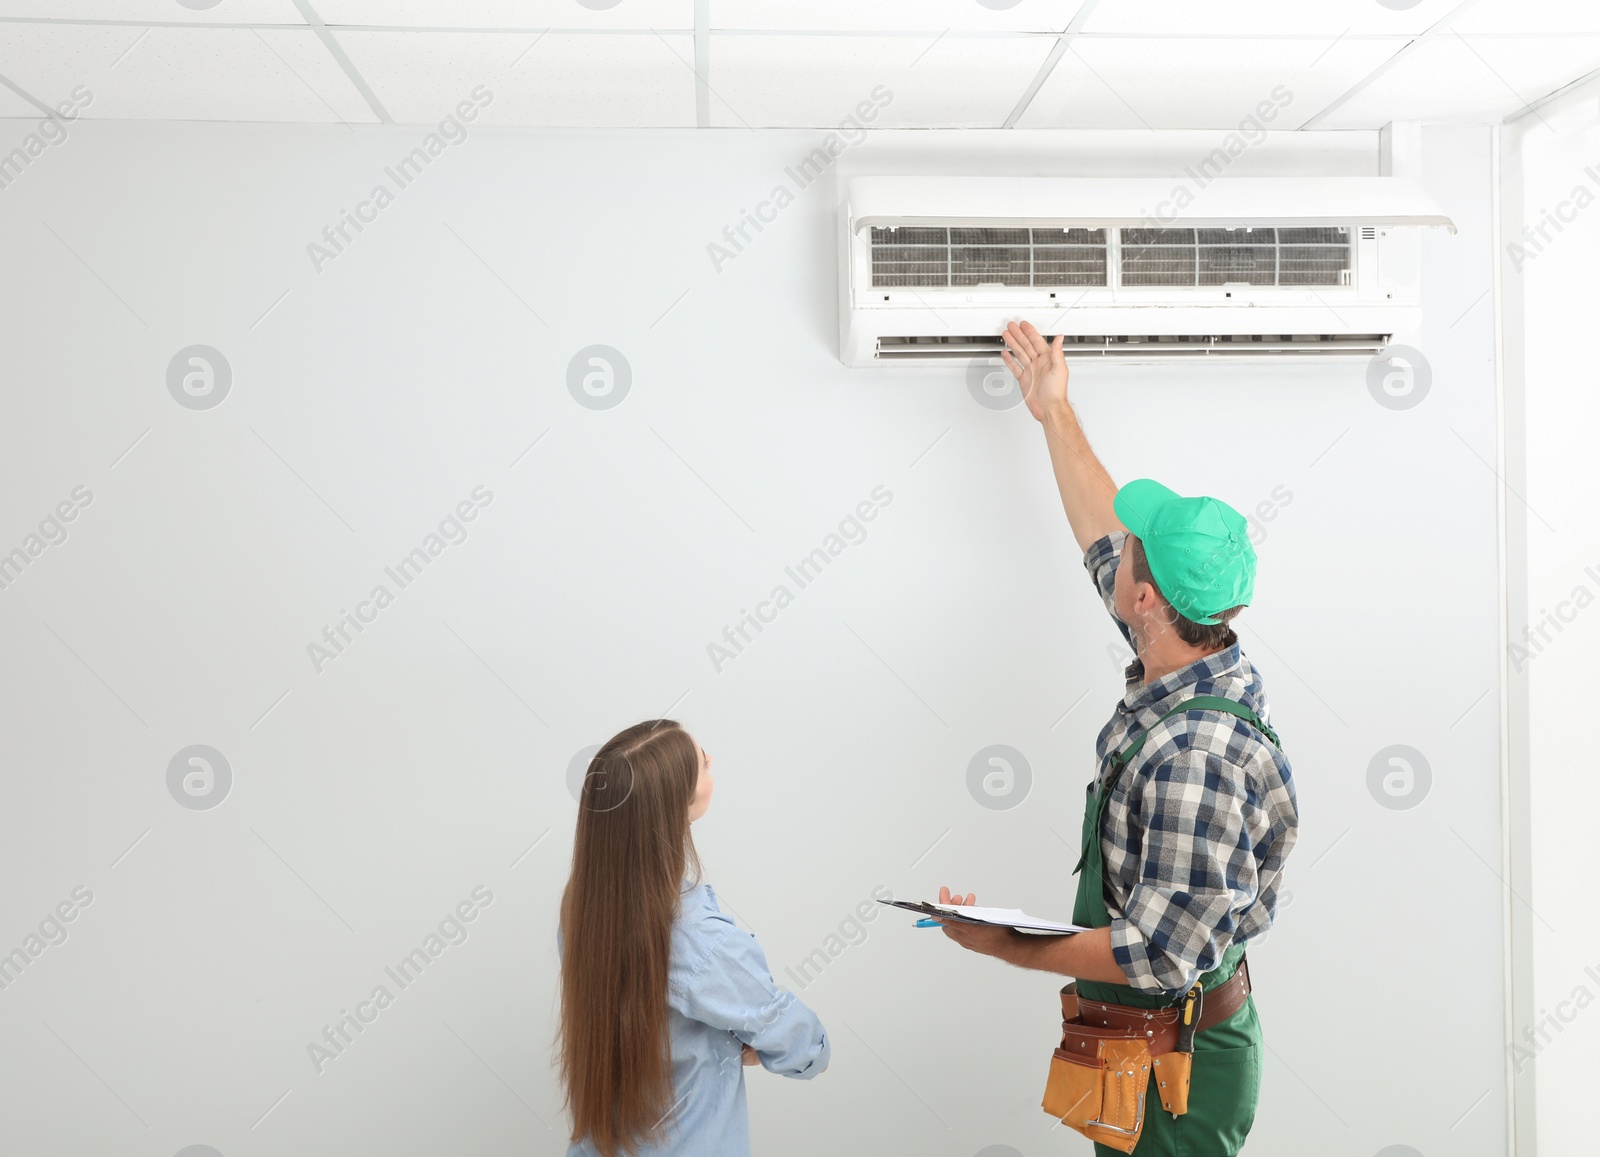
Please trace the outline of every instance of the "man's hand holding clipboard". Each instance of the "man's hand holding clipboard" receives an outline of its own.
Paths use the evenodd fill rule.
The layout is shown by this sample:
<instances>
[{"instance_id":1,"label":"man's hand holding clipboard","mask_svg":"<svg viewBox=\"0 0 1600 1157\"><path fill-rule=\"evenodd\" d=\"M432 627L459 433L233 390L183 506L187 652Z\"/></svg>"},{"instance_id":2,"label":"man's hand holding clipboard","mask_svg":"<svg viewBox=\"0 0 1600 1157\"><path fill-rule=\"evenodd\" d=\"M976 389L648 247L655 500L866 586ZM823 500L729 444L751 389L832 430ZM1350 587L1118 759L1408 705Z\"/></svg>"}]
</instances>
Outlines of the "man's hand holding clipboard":
<instances>
[{"instance_id":1,"label":"man's hand holding clipboard","mask_svg":"<svg viewBox=\"0 0 1600 1157\"><path fill-rule=\"evenodd\" d=\"M1087 927L1036 918L1014 909L978 908L975 894L954 893L942 885L938 904L892 900L879 902L917 913L925 918L917 923L923 927L940 926L947 937L970 951L998 958L1019 967L1109 982L1126 982L1126 978L1111 949L1110 927ZM956 910L970 906L976 919L965 918Z\"/></svg>"},{"instance_id":2,"label":"man's hand holding clipboard","mask_svg":"<svg viewBox=\"0 0 1600 1157\"><path fill-rule=\"evenodd\" d=\"M941 921L945 935L965 948L984 955L1002 956L1015 941L1016 936L1025 934L1009 927L992 926L950 921ZM938 903L942 905L973 906L976 900L975 894L952 894L947 887L941 885Z\"/></svg>"}]
</instances>

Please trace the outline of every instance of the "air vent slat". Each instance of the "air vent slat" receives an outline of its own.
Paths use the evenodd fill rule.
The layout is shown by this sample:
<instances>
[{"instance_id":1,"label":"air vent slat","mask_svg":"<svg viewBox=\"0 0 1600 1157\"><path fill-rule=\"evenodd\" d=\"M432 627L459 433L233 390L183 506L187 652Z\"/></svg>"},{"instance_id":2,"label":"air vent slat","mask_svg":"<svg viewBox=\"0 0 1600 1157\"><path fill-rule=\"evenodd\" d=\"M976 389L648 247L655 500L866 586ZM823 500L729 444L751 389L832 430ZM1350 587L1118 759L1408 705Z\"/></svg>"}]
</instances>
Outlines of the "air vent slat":
<instances>
[{"instance_id":1,"label":"air vent slat","mask_svg":"<svg viewBox=\"0 0 1600 1157\"><path fill-rule=\"evenodd\" d=\"M1285 246L1279 251L1280 271L1280 285L1341 285L1343 275L1350 267L1348 245L1340 246Z\"/></svg>"},{"instance_id":2,"label":"air vent slat","mask_svg":"<svg viewBox=\"0 0 1600 1157\"><path fill-rule=\"evenodd\" d=\"M1030 241L1028 228L991 228L969 229L951 228L950 233L950 244L957 246L981 246L1000 245L1005 246L1020 245L1026 248Z\"/></svg>"},{"instance_id":3,"label":"air vent slat","mask_svg":"<svg viewBox=\"0 0 1600 1157\"><path fill-rule=\"evenodd\" d=\"M1030 249L1025 243L1021 246L952 247L950 251L951 286L972 286L984 283L995 283L1003 285L1030 285Z\"/></svg>"},{"instance_id":4,"label":"air vent slat","mask_svg":"<svg viewBox=\"0 0 1600 1157\"><path fill-rule=\"evenodd\" d=\"M1106 284L1107 254L1105 247L1077 246L1036 246L1033 252L1035 284L1049 286L1102 286Z\"/></svg>"},{"instance_id":5,"label":"air vent slat","mask_svg":"<svg viewBox=\"0 0 1600 1157\"><path fill-rule=\"evenodd\" d=\"M1121 281L1124 286L1192 286L1196 283L1197 255L1193 230L1122 230Z\"/></svg>"},{"instance_id":6,"label":"air vent slat","mask_svg":"<svg viewBox=\"0 0 1600 1157\"><path fill-rule=\"evenodd\" d=\"M1146 336L1068 335L1063 339L1066 357L1102 356L1116 358L1248 357L1289 353L1316 355L1369 356L1386 348L1391 334L1342 334L1320 335L1295 334L1247 335L1152 335ZM995 357L1005 345L997 335L919 336L882 336L877 339L876 356L881 361Z\"/></svg>"},{"instance_id":7,"label":"air vent slat","mask_svg":"<svg viewBox=\"0 0 1600 1157\"><path fill-rule=\"evenodd\" d=\"M1256 245L1208 245L1202 244L1198 251L1199 263L1199 285L1217 285L1241 283L1263 285L1277 284L1277 248L1274 244Z\"/></svg>"},{"instance_id":8,"label":"air vent slat","mask_svg":"<svg viewBox=\"0 0 1600 1157\"><path fill-rule=\"evenodd\" d=\"M904 245L936 245L943 246L948 244L949 230L944 228L918 227L905 227L901 228L872 228L872 241L874 245L881 243Z\"/></svg>"},{"instance_id":9,"label":"air vent slat","mask_svg":"<svg viewBox=\"0 0 1600 1157\"><path fill-rule=\"evenodd\" d=\"M1320 227L1316 228L1283 228L1278 231L1279 243L1285 246L1314 244L1346 246L1349 242L1348 230L1340 228Z\"/></svg>"}]
</instances>

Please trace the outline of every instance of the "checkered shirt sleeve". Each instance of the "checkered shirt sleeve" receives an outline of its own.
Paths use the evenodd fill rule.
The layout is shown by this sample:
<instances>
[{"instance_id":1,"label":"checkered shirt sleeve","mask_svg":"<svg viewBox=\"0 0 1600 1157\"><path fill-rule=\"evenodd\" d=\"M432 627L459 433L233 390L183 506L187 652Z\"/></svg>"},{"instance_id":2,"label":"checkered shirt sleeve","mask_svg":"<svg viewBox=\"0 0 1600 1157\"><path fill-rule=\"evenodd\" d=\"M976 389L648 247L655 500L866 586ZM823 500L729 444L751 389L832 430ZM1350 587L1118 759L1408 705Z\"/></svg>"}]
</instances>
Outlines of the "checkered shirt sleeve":
<instances>
[{"instance_id":1,"label":"checkered shirt sleeve","mask_svg":"<svg viewBox=\"0 0 1600 1157\"><path fill-rule=\"evenodd\" d=\"M1136 650L1134 637L1129 627L1118 617L1115 605L1114 585L1117 568L1128 534L1127 530L1117 530L1093 543L1085 554L1084 563L1107 611L1129 647Z\"/></svg>"}]
</instances>

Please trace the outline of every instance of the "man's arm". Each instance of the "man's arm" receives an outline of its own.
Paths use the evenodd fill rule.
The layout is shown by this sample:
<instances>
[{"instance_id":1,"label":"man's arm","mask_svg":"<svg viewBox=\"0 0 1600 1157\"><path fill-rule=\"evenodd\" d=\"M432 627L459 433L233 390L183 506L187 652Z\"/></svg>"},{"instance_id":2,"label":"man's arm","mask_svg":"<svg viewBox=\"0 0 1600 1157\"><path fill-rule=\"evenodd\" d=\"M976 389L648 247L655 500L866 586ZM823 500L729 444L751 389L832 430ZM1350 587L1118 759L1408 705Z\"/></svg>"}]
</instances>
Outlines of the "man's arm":
<instances>
[{"instance_id":1,"label":"man's arm","mask_svg":"<svg viewBox=\"0 0 1600 1157\"><path fill-rule=\"evenodd\" d=\"M1101 982L1128 984L1128 979L1113 954L1110 926L1064 936L1046 936L1029 934L1006 928L953 923L943 925L945 934L969 950L996 957L1019 967ZM973 904L975 896L951 895L947 887L941 887L940 903Z\"/></svg>"},{"instance_id":2,"label":"man's arm","mask_svg":"<svg viewBox=\"0 0 1600 1157\"><path fill-rule=\"evenodd\" d=\"M1043 427L1062 502L1080 549L1087 550L1091 544L1115 530L1124 529L1112 507L1117 487L1089 445L1067 396L1068 370L1064 360L1062 337L1048 343L1030 322L1012 323L1002 334L1008 349L1000 355L1019 383L1028 409Z\"/></svg>"},{"instance_id":3,"label":"man's arm","mask_svg":"<svg viewBox=\"0 0 1600 1157\"><path fill-rule=\"evenodd\" d=\"M944 929L947 935L970 950L993 956L1019 967L1088 980L1127 985L1129 980L1113 955L1109 926L1065 936L1033 935L1006 928L956 924L946 924Z\"/></svg>"}]
</instances>

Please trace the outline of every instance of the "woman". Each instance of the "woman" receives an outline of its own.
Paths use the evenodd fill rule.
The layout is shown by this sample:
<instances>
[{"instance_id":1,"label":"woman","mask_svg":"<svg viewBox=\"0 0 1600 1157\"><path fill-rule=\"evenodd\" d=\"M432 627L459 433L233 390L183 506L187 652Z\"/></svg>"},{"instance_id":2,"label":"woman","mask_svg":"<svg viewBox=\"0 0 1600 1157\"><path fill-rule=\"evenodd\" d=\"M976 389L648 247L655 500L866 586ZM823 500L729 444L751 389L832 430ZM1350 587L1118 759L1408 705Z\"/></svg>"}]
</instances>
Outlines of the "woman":
<instances>
[{"instance_id":1,"label":"woman","mask_svg":"<svg viewBox=\"0 0 1600 1157\"><path fill-rule=\"evenodd\" d=\"M672 1154L676 1157L742 1157L749 1154L749 1130L742 1067L757 1064L782 1075L808 1079L825 1070L831 1054L827 1033L812 1011L774 983L759 944L721 911L710 885L700 882L700 866L689 828L709 807L713 787L709 757L674 720L653 720L630 726L602 746L591 762L582 787L572 869L561 905L562 998L559 1038L560 1069L573 1126L569 1157Z\"/></svg>"}]
</instances>

